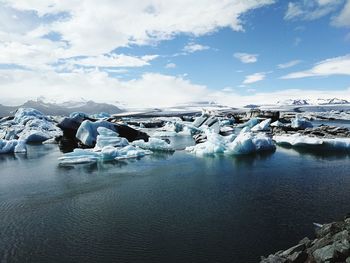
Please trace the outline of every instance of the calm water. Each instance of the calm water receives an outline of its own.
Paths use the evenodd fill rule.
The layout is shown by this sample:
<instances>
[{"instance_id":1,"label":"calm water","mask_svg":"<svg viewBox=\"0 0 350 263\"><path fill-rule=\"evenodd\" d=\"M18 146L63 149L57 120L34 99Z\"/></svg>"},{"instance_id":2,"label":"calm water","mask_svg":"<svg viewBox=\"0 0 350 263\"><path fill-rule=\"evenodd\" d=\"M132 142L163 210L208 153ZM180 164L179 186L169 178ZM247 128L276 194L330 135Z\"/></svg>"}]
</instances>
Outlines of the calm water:
<instances>
[{"instance_id":1,"label":"calm water","mask_svg":"<svg viewBox=\"0 0 350 263\"><path fill-rule=\"evenodd\" d=\"M349 156L306 152L302 153L291 149L280 148L273 154L236 158L232 157L198 158L181 151L168 155L155 155L132 161L63 167L58 165L57 159L61 154L55 145L29 146L27 155L0 155L0 262L219 262L259 262L259 257L292 245L306 235L313 236L312 221L321 223L341 218L350 211L350 167Z\"/></svg>"}]
</instances>

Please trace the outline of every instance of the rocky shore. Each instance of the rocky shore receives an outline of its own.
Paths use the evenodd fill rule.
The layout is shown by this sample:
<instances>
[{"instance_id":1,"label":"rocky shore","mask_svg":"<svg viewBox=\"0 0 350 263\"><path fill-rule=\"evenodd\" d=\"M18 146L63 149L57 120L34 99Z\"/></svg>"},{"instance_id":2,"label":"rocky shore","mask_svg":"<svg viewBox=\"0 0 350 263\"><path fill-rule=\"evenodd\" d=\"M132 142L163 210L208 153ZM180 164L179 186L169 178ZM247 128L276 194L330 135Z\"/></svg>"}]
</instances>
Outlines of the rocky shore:
<instances>
[{"instance_id":1,"label":"rocky shore","mask_svg":"<svg viewBox=\"0 0 350 263\"><path fill-rule=\"evenodd\" d=\"M350 216L348 216L342 221L334 222L322 225L316 224L316 239L311 240L307 237L303 239L296 245L286 250L279 251L266 257L262 257L260 263L319 263L323 262L334 263L342 262L346 263L350 263Z\"/></svg>"}]
</instances>

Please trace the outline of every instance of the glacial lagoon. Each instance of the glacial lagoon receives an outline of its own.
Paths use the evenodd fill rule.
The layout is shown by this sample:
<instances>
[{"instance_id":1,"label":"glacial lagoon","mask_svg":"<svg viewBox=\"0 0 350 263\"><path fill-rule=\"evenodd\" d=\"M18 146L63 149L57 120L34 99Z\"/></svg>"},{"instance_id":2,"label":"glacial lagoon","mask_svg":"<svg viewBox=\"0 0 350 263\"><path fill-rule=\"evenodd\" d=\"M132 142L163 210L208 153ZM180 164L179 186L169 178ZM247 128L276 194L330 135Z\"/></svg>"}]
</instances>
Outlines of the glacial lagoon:
<instances>
[{"instance_id":1,"label":"glacial lagoon","mask_svg":"<svg viewBox=\"0 0 350 263\"><path fill-rule=\"evenodd\" d=\"M4 154L0 156L0 262L232 262L258 262L261 256L292 246L305 236L314 237L314 222L323 223L339 219L349 212L350 189L349 155L291 149L278 146L274 152L241 156L198 157L180 149L173 153L159 153L132 160L101 162L77 165L59 165L58 159L62 154L57 145L27 145L27 154ZM191 137L177 136L172 138L174 145L189 145Z\"/></svg>"}]
</instances>

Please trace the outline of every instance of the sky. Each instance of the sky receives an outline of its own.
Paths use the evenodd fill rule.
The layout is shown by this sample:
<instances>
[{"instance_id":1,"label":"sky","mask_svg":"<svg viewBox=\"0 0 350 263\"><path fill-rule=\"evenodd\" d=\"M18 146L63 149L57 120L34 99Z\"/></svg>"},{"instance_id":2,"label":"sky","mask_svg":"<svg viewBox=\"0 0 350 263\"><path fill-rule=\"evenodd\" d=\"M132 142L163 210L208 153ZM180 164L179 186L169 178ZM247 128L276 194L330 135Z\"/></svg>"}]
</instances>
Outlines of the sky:
<instances>
[{"instance_id":1,"label":"sky","mask_svg":"<svg viewBox=\"0 0 350 263\"><path fill-rule=\"evenodd\" d=\"M350 100L350 0L303 0L297 1L277 0L108 0L0 0L0 104L14 105L43 96L49 101L91 100L135 107L164 107L201 101L212 101L229 106L242 106L248 104L267 104L288 99L344 98Z\"/></svg>"}]
</instances>

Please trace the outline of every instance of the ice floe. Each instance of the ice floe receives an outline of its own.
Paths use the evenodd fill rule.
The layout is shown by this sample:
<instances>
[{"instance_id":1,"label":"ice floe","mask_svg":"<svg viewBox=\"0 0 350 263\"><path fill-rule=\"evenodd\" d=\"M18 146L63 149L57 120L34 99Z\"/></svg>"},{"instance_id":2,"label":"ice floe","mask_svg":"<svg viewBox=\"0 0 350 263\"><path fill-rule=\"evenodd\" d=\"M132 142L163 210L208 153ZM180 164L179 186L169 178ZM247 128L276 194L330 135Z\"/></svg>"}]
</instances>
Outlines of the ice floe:
<instances>
[{"instance_id":1,"label":"ice floe","mask_svg":"<svg viewBox=\"0 0 350 263\"><path fill-rule=\"evenodd\" d=\"M279 135L273 136L273 139L277 144L286 146L297 147L306 147L319 148L331 150L342 150L350 151L350 138L320 138L303 135L297 134L291 135Z\"/></svg>"},{"instance_id":2,"label":"ice floe","mask_svg":"<svg viewBox=\"0 0 350 263\"><path fill-rule=\"evenodd\" d=\"M140 148L153 151L174 151L173 147L165 141L161 139L157 138L153 138L151 137L148 142L146 142L143 140L138 140L131 143L132 145L137 146Z\"/></svg>"},{"instance_id":3,"label":"ice floe","mask_svg":"<svg viewBox=\"0 0 350 263\"><path fill-rule=\"evenodd\" d=\"M248 154L256 152L275 150L275 146L271 138L263 133L254 134L250 132L242 132L237 136L233 134L229 136L222 136L210 130L206 131L207 141L198 144L194 146L187 147L186 150L191 153L202 156L207 155L221 154L236 155Z\"/></svg>"}]
</instances>

